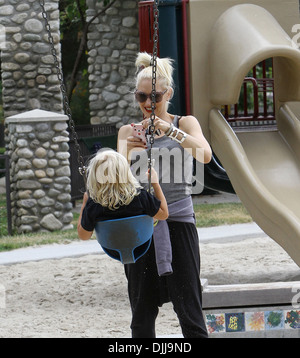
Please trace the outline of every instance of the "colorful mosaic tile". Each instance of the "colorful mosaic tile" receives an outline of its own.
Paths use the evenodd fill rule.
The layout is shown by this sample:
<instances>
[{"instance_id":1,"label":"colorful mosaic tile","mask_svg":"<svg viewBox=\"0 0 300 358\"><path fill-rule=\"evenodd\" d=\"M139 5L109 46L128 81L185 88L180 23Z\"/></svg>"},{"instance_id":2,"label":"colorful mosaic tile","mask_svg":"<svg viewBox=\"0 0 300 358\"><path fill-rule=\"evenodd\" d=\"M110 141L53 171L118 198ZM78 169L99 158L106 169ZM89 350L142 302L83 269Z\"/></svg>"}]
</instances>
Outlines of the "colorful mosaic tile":
<instances>
[{"instance_id":1,"label":"colorful mosaic tile","mask_svg":"<svg viewBox=\"0 0 300 358\"><path fill-rule=\"evenodd\" d=\"M216 333L225 332L225 315L222 313L218 314L206 314L206 320L207 328L209 333Z\"/></svg>"},{"instance_id":2,"label":"colorful mosaic tile","mask_svg":"<svg viewBox=\"0 0 300 358\"><path fill-rule=\"evenodd\" d=\"M222 313L210 313L205 315L207 328L209 334L219 333L240 332L252 332L277 330L286 329L300 329L300 310L293 309L291 310L258 311L244 312Z\"/></svg>"},{"instance_id":3,"label":"colorful mosaic tile","mask_svg":"<svg viewBox=\"0 0 300 358\"><path fill-rule=\"evenodd\" d=\"M258 311L260 312L245 312L245 319L246 331L261 331L265 329L265 325L264 312L262 311Z\"/></svg>"},{"instance_id":4,"label":"colorful mosaic tile","mask_svg":"<svg viewBox=\"0 0 300 358\"><path fill-rule=\"evenodd\" d=\"M264 312L265 316L265 330L272 330L283 329L285 328L284 323L284 312L280 310L276 311L266 311Z\"/></svg>"},{"instance_id":5,"label":"colorful mosaic tile","mask_svg":"<svg viewBox=\"0 0 300 358\"><path fill-rule=\"evenodd\" d=\"M242 312L238 313L225 313L225 322L226 332L244 332L245 330L245 317L243 312L241 313Z\"/></svg>"},{"instance_id":6,"label":"colorful mosaic tile","mask_svg":"<svg viewBox=\"0 0 300 358\"><path fill-rule=\"evenodd\" d=\"M284 319L286 329L299 329L300 327L300 311L298 310L289 310L291 311L286 311L284 312L285 316L285 321Z\"/></svg>"}]
</instances>

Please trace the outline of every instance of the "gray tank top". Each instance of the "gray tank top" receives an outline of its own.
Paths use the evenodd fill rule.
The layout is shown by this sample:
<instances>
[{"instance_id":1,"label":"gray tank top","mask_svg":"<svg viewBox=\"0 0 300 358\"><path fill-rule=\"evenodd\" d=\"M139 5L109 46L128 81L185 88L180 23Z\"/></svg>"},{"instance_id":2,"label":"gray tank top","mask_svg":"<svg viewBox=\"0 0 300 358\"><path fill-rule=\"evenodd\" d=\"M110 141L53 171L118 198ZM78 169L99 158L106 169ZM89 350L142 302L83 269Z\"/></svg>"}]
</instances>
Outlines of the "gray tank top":
<instances>
[{"instance_id":1,"label":"gray tank top","mask_svg":"<svg viewBox=\"0 0 300 358\"><path fill-rule=\"evenodd\" d=\"M154 167L158 174L160 183L168 204L172 203L190 196L192 192L192 181L193 161L193 157L178 143L165 136L156 138L152 147L152 157L154 160ZM148 158L148 153L144 151L138 153L137 161L132 161L133 173L146 188L148 182L145 175L142 175L147 172ZM178 128L179 117L175 115L173 122L174 126ZM148 142L148 152L150 147Z\"/></svg>"}]
</instances>

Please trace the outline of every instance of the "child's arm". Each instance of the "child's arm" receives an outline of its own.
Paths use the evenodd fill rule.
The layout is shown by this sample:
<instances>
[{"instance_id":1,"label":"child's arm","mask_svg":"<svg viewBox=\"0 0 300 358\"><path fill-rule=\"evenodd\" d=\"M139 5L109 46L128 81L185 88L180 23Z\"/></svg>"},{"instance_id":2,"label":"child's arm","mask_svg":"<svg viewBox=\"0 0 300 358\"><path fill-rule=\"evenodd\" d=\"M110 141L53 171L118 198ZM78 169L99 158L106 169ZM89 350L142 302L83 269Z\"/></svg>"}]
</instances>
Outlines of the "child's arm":
<instances>
[{"instance_id":1,"label":"child's arm","mask_svg":"<svg viewBox=\"0 0 300 358\"><path fill-rule=\"evenodd\" d=\"M158 181L158 179L156 171L152 168L151 171L151 183L154 190L155 197L161 202L160 207L157 213L154 217L154 219L161 220L165 220L167 219L169 214L168 211L168 207L164 194Z\"/></svg>"},{"instance_id":2,"label":"child's arm","mask_svg":"<svg viewBox=\"0 0 300 358\"><path fill-rule=\"evenodd\" d=\"M83 201L79 217L77 226L77 230L79 238L83 240L88 240L92 235L93 231L86 231L81 225L82 213L88 199L88 195L85 191L83 198Z\"/></svg>"}]
</instances>

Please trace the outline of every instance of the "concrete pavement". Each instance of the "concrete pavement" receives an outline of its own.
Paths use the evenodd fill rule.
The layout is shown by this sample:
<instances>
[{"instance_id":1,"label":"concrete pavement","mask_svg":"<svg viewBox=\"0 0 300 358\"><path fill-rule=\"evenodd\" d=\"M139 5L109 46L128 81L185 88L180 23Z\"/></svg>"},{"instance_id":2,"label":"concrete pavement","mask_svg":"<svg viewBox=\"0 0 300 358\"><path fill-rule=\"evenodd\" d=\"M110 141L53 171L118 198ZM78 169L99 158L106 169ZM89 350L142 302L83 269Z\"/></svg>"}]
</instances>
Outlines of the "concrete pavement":
<instances>
[{"instance_id":1,"label":"concrete pavement","mask_svg":"<svg viewBox=\"0 0 300 358\"><path fill-rule=\"evenodd\" d=\"M97 241L92 239L87 241L77 241L67 244L53 244L27 248L23 248L0 253L0 265L6 265L32 261L37 261L51 259L60 259L68 257L76 257L91 254L95 254L104 253ZM198 232L200 243L219 242L228 242L237 241L245 239L266 236L260 228L254 223L249 223L245 224L229 225L216 227L204 228L198 228Z\"/></svg>"},{"instance_id":2,"label":"concrete pavement","mask_svg":"<svg viewBox=\"0 0 300 358\"><path fill-rule=\"evenodd\" d=\"M76 257L91 254L96 254L103 253L103 251L96 240L90 240L86 241L77 241L67 244L56 244L25 248L4 252L0 252L0 265L6 265L32 261L37 261L51 259L60 259L68 257ZM218 227L198 228L198 232L200 243L204 243L215 242L220 243L236 241L251 238L267 236L258 226L255 222L251 223L219 226ZM199 203L211 203L240 202L239 198L234 194L222 193L211 195L202 195L193 197L193 201L195 204ZM80 206L75 209L79 210Z\"/></svg>"}]
</instances>

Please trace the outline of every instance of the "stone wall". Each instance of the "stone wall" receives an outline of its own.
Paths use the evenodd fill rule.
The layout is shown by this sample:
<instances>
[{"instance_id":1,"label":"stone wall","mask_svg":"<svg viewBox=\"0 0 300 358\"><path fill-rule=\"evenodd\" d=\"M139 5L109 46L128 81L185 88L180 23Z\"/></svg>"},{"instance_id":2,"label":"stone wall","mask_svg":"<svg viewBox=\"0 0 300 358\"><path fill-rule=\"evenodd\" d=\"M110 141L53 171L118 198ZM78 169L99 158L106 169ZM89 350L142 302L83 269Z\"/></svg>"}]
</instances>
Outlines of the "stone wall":
<instances>
[{"instance_id":1,"label":"stone wall","mask_svg":"<svg viewBox=\"0 0 300 358\"><path fill-rule=\"evenodd\" d=\"M31 0L24 1L20 0L0 0L1 51L1 59L4 115L6 117L32 109L38 108L58 112L62 112L62 100L60 90L53 59L48 42L48 37L45 30L44 21L41 15L41 9L39 1ZM59 0L45 0L46 6L49 16L49 21L58 54L60 54L59 39L60 39L59 28L59 13L58 6Z\"/></svg>"},{"instance_id":2,"label":"stone wall","mask_svg":"<svg viewBox=\"0 0 300 358\"><path fill-rule=\"evenodd\" d=\"M135 69L134 65L136 56L139 49L138 4L138 0L118 0L113 6L107 10L106 15L96 19L90 27L88 37L89 61L90 104L91 124L110 123L115 123L118 129L121 125L141 119L141 115L138 109L134 104L133 96ZM87 21L99 11L103 5L95 0L87 0L88 9L87 12Z\"/></svg>"},{"instance_id":3,"label":"stone wall","mask_svg":"<svg viewBox=\"0 0 300 358\"><path fill-rule=\"evenodd\" d=\"M10 157L10 169L12 216L13 228L19 233L24 232L64 230L72 228L71 222L73 218L71 198L70 171L68 145L69 137L67 129L67 116L51 112L39 110L32 110L6 119L7 132L6 130L7 153Z\"/></svg>"},{"instance_id":4,"label":"stone wall","mask_svg":"<svg viewBox=\"0 0 300 358\"><path fill-rule=\"evenodd\" d=\"M3 87L3 104L5 117L33 109L40 109L49 110L61 113L63 109L62 98L52 55L51 55L39 1L31 0L24 2L20 0L0 0L0 29L2 81ZM115 123L118 128L123 124L140 119L140 112L134 104L133 96L135 68L134 64L136 55L139 50L138 7L138 0L118 0L104 15L94 21L90 28L88 36L89 60L90 104L91 124ZM46 7L51 28L58 55L60 54L59 12L58 8L59 0L45 0ZM99 11L104 4L95 0L87 0L87 21Z\"/></svg>"}]
</instances>

